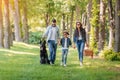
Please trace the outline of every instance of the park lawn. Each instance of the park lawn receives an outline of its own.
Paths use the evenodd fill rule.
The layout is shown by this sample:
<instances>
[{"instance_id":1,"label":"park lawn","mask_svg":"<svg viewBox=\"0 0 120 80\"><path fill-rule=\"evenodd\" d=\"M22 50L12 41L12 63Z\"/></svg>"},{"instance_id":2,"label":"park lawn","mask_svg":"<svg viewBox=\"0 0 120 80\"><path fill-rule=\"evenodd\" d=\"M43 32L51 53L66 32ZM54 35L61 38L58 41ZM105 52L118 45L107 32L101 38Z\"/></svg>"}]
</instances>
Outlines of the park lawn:
<instances>
[{"instance_id":1,"label":"park lawn","mask_svg":"<svg viewBox=\"0 0 120 80\"><path fill-rule=\"evenodd\" d=\"M61 51L60 46L57 51L57 56L55 65L41 65L39 62L39 46L24 44L26 43L20 43L14 42L13 48L12 46L10 50L4 49L0 49L0 80L120 80L120 61L118 61L110 62L103 59L96 58L92 59L89 57L84 57L84 66L82 67L80 67L78 59L77 50L75 49L70 48L68 56L67 67L60 66L61 58Z\"/></svg>"}]
</instances>

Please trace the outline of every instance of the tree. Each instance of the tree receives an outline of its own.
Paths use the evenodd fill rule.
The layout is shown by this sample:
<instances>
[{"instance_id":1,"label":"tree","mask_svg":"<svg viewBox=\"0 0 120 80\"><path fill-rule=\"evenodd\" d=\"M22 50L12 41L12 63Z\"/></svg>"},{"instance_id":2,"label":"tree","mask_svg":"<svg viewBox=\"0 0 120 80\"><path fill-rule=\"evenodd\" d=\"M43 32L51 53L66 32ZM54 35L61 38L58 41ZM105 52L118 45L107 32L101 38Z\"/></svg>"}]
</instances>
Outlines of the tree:
<instances>
[{"instance_id":1,"label":"tree","mask_svg":"<svg viewBox=\"0 0 120 80\"><path fill-rule=\"evenodd\" d=\"M76 6L76 21L80 21L80 8L78 3Z\"/></svg>"},{"instance_id":2,"label":"tree","mask_svg":"<svg viewBox=\"0 0 120 80\"><path fill-rule=\"evenodd\" d=\"M27 7L26 0L23 0L23 10L22 19L22 23L23 27L22 25L23 37L23 42L28 43L29 35L29 30L27 20Z\"/></svg>"},{"instance_id":3,"label":"tree","mask_svg":"<svg viewBox=\"0 0 120 80\"><path fill-rule=\"evenodd\" d=\"M46 3L45 8L45 16L46 28L50 23L50 19L56 17L53 15L54 7L55 5L53 0L46 0L45 5Z\"/></svg>"},{"instance_id":4,"label":"tree","mask_svg":"<svg viewBox=\"0 0 120 80\"><path fill-rule=\"evenodd\" d=\"M14 0L14 4L15 10L13 18L14 16L14 22L15 34L15 41L21 41L21 37L20 28L20 17L19 13L18 0Z\"/></svg>"},{"instance_id":5,"label":"tree","mask_svg":"<svg viewBox=\"0 0 120 80\"><path fill-rule=\"evenodd\" d=\"M90 20L91 25L90 36L91 37L90 40L90 45L93 50L96 50L94 49L98 50L98 46L99 36L99 13L100 9L99 11L99 5L100 1L98 0L92 0L92 12L91 16L92 16Z\"/></svg>"},{"instance_id":6,"label":"tree","mask_svg":"<svg viewBox=\"0 0 120 80\"><path fill-rule=\"evenodd\" d=\"M73 24L74 16L75 6L73 4L70 8L71 12L70 25L70 38L72 38L72 34Z\"/></svg>"},{"instance_id":7,"label":"tree","mask_svg":"<svg viewBox=\"0 0 120 80\"><path fill-rule=\"evenodd\" d=\"M114 17L114 12L112 2L113 4L112 0L108 0L108 13L109 17L108 15L109 19L109 27L110 25L109 30L109 43L108 47L111 48L113 48L114 44L113 46L115 37L115 30L114 32L115 28L115 24Z\"/></svg>"},{"instance_id":8,"label":"tree","mask_svg":"<svg viewBox=\"0 0 120 80\"><path fill-rule=\"evenodd\" d=\"M45 13L45 17L46 27L50 24L50 11L49 13L50 8L50 4L49 3L47 4L46 5L48 9L49 10Z\"/></svg>"},{"instance_id":9,"label":"tree","mask_svg":"<svg viewBox=\"0 0 120 80\"><path fill-rule=\"evenodd\" d=\"M9 1L9 7L10 19L10 25L11 23L10 28L10 46L13 46L13 38L14 40L13 32L12 29L13 31L13 26L12 21L13 23L13 17L12 19L13 15L13 11L12 4L11 6L12 1Z\"/></svg>"},{"instance_id":10,"label":"tree","mask_svg":"<svg viewBox=\"0 0 120 80\"><path fill-rule=\"evenodd\" d=\"M89 44L90 38L90 31L91 27L90 20L92 14L91 9L92 11L92 0L89 0L89 2L86 9L87 15L86 30L87 33L86 34L87 39L86 39Z\"/></svg>"},{"instance_id":11,"label":"tree","mask_svg":"<svg viewBox=\"0 0 120 80\"><path fill-rule=\"evenodd\" d=\"M99 34L99 43L98 47L99 51L103 50L105 42L105 16L106 6L104 1L102 0L100 0L100 21Z\"/></svg>"},{"instance_id":12,"label":"tree","mask_svg":"<svg viewBox=\"0 0 120 80\"><path fill-rule=\"evenodd\" d=\"M3 46L3 22L2 9L2 0L0 0L0 48L4 47Z\"/></svg>"},{"instance_id":13,"label":"tree","mask_svg":"<svg viewBox=\"0 0 120 80\"><path fill-rule=\"evenodd\" d=\"M4 29L4 48L10 49L10 26L9 13L9 0L4 0L4 20L5 18L4 22L5 20Z\"/></svg>"},{"instance_id":14,"label":"tree","mask_svg":"<svg viewBox=\"0 0 120 80\"><path fill-rule=\"evenodd\" d=\"M114 51L116 52L120 52L120 0L116 0L115 14L115 40Z\"/></svg>"},{"instance_id":15,"label":"tree","mask_svg":"<svg viewBox=\"0 0 120 80\"><path fill-rule=\"evenodd\" d=\"M65 19L66 17L64 12L62 15L63 20L62 18L63 30L64 31L66 29L65 26L66 28L65 23Z\"/></svg>"}]
</instances>

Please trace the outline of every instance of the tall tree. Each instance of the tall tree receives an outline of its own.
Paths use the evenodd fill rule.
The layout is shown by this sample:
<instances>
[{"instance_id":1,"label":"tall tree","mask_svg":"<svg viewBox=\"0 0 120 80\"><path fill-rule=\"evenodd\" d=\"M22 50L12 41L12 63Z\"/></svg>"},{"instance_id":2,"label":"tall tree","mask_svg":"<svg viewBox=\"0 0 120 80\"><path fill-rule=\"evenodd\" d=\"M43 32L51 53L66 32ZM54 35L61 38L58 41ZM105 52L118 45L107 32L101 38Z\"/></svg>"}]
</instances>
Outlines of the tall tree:
<instances>
[{"instance_id":1,"label":"tall tree","mask_svg":"<svg viewBox=\"0 0 120 80\"><path fill-rule=\"evenodd\" d=\"M4 0L4 20L5 18L4 22L5 20L4 29L4 48L10 49L10 26L9 13L9 0Z\"/></svg>"},{"instance_id":2,"label":"tall tree","mask_svg":"<svg viewBox=\"0 0 120 80\"><path fill-rule=\"evenodd\" d=\"M56 17L53 15L54 7L54 1L52 0L46 0L45 3L46 4L45 7L45 19L46 25L47 27L50 23L50 19Z\"/></svg>"},{"instance_id":3,"label":"tall tree","mask_svg":"<svg viewBox=\"0 0 120 80\"><path fill-rule=\"evenodd\" d=\"M11 24L13 20L12 16L13 18L13 9L10 1L9 4L9 8L10 18L10 22ZM13 32L12 31L13 25L10 25L10 46L14 45L13 44Z\"/></svg>"},{"instance_id":4,"label":"tall tree","mask_svg":"<svg viewBox=\"0 0 120 80\"><path fill-rule=\"evenodd\" d=\"M22 19L22 23L23 27L22 25L23 31L23 42L28 43L29 35L29 31L28 33L29 30L27 20L27 7L26 0L23 0L23 10Z\"/></svg>"},{"instance_id":5,"label":"tall tree","mask_svg":"<svg viewBox=\"0 0 120 80\"><path fill-rule=\"evenodd\" d=\"M80 21L80 9L79 4L76 4L76 21Z\"/></svg>"},{"instance_id":6,"label":"tall tree","mask_svg":"<svg viewBox=\"0 0 120 80\"><path fill-rule=\"evenodd\" d=\"M105 12L106 8L104 0L100 0L100 22L99 35L99 43L98 47L99 51L103 50L105 42Z\"/></svg>"},{"instance_id":7,"label":"tall tree","mask_svg":"<svg viewBox=\"0 0 120 80\"><path fill-rule=\"evenodd\" d=\"M85 11L82 15L82 25L85 29L87 20L87 15Z\"/></svg>"},{"instance_id":8,"label":"tall tree","mask_svg":"<svg viewBox=\"0 0 120 80\"><path fill-rule=\"evenodd\" d=\"M65 19L66 17L64 12L62 15L63 20L62 18L63 30L64 31L66 29L65 26L66 28L65 23Z\"/></svg>"},{"instance_id":9,"label":"tall tree","mask_svg":"<svg viewBox=\"0 0 120 80\"><path fill-rule=\"evenodd\" d=\"M89 2L86 9L87 15L87 17L86 30L87 33L86 34L87 39L86 39L89 44L90 40L90 31L91 27L90 20L92 13L91 15L92 5L92 0L89 0Z\"/></svg>"},{"instance_id":10,"label":"tall tree","mask_svg":"<svg viewBox=\"0 0 120 80\"><path fill-rule=\"evenodd\" d=\"M50 8L50 4L49 3L45 6L47 6L48 10L45 14L45 16L46 28L50 23L50 11L49 13Z\"/></svg>"},{"instance_id":11,"label":"tall tree","mask_svg":"<svg viewBox=\"0 0 120 80\"><path fill-rule=\"evenodd\" d=\"M2 0L0 0L0 48L4 47L3 46L3 22L2 9Z\"/></svg>"},{"instance_id":12,"label":"tall tree","mask_svg":"<svg viewBox=\"0 0 120 80\"><path fill-rule=\"evenodd\" d=\"M70 38L72 38L72 34L73 24L74 14L75 6L71 6L70 8L71 12L70 25Z\"/></svg>"},{"instance_id":13,"label":"tall tree","mask_svg":"<svg viewBox=\"0 0 120 80\"><path fill-rule=\"evenodd\" d=\"M90 34L91 38L90 41L91 39L90 44L90 45L93 50L97 49L98 51L98 47L99 35L99 11L100 13L99 6L100 0L92 0L92 15L90 16L92 16L90 20L91 26L91 36Z\"/></svg>"},{"instance_id":14,"label":"tall tree","mask_svg":"<svg viewBox=\"0 0 120 80\"><path fill-rule=\"evenodd\" d=\"M120 0L116 0L115 14L115 40L114 51L116 52L120 52Z\"/></svg>"},{"instance_id":15,"label":"tall tree","mask_svg":"<svg viewBox=\"0 0 120 80\"><path fill-rule=\"evenodd\" d=\"M14 4L15 10L14 14L13 18L14 16L14 21L15 33L15 41L21 41L21 37L20 28L20 18L19 11L18 0L14 0Z\"/></svg>"},{"instance_id":16,"label":"tall tree","mask_svg":"<svg viewBox=\"0 0 120 80\"><path fill-rule=\"evenodd\" d=\"M108 0L108 13L109 17L108 15L109 19L109 27L110 25L109 30L109 43L108 47L110 48L114 48L113 47L115 36L115 30L114 32L115 28L114 13L113 7L112 3L113 5L113 0Z\"/></svg>"}]
</instances>

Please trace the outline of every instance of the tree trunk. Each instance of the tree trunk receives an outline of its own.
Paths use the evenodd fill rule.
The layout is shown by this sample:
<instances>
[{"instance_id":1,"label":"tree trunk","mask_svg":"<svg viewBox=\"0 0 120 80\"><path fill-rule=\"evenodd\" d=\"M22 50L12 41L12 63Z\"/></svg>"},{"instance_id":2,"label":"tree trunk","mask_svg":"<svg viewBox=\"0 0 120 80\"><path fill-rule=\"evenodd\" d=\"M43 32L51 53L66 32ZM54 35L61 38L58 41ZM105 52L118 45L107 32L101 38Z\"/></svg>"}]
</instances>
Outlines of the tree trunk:
<instances>
[{"instance_id":1,"label":"tree trunk","mask_svg":"<svg viewBox=\"0 0 120 80\"><path fill-rule=\"evenodd\" d=\"M92 8L91 12L92 14L92 18L90 19L91 23L92 27L91 25L90 31L91 35L90 36L90 42L91 50L92 48L95 52L95 49L98 49L99 33L99 12L100 14L99 8L100 0L92 0Z\"/></svg>"},{"instance_id":2,"label":"tree trunk","mask_svg":"<svg viewBox=\"0 0 120 80\"><path fill-rule=\"evenodd\" d=\"M90 33L89 35L91 27L90 20L91 16L92 12L91 14L92 6L92 0L89 0L89 4L88 2L86 13L87 11L87 17L86 30L86 39L89 45L90 39Z\"/></svg>"},{"instance_id":3,"label":"tree trunk","mask_svg":"<svg viewBox=\"0 0 120 80\"><path fill-rule=\"evenodd\" d=\"M13 46L13 32L12 31L13 25L10 25L10 46ZM13 16L13 10L11 4L9 2L9 8L10 16L14 17ZM14 18L12 18L10 22L12 22L12 19Z\"/></svg>"},{"instance_id":4,"label":"tree trunk","mask_svg":"<svg viewBox=\"0 0 120 80\"><path fill-rule=\"evenodd\" d=\"M77 3L76 8L76 21L80 21L80 8Z\"/></svg>"},{"instance_id":5,"label":"tree trunk","mask_svg":"<svg viewBox=\"0 0 120 80\"><path fill-rule=\"evenodd\" d=\"M70 28L69 27L69 15L67 15L66 25L66 29Z\"/></svg>"},{"instance_id":6,"label":"tree trunk","mask_svg":"<svg viewBox=\"0 0 120 80\"><path fill-rule=\"evenodd\" d=\"M28 43L29 36L29 32L27 31L29 31L27 21L27 7L26 0L24 0L23 5L23 11L22 20L23 28L22 26L23 30L23 42Z\"/></svg>"},{"instance_id":7,"label":"tree trunk","mask_svg":"<svg viewBox=\"0 0 120 80\"><path fill-rule=\"evenodd\" d=\"M3 22L2 9L2 0L0 0L0 48L3 48Z\"/></svg>"},{"instance_id":8,"label":"tree trunk","mask_svg":"<svg viewBox=\"0 0 120 80\"><path fill-rule=\"evenodd\" d=\"M5 18L4 22L5 20L4 29L4 48L10 49L10 27L9 14L9 0L4 0L4 20Z\"/></svg>"},{"instance_id":9,"label":"tree trunk","mask_svg":"<svg viewBox=\"0 0 120 80\"><path fill-rule=\"evenodd\" d=\"M83 28L86 28L86 24L87 20L86 22L87 18L86 12L85 11L82 15L82 24Z\"/></svg>"},{"instance_id":10,"label":"tree trunk","mask_svg":"<svg viewBox=\"0 0 120 80\"><path fill-rule=\"evenodd\" d=\"M63 32L66 28L65 27L65 14L63 13L62 17L63 19L63 23L62 21L63 27Z\"/></svg>"},{"instance_id":11,"label":"tree trunk","mask_svg":"<svg viewBox=\"0 0 120 80\"><path fill-rule=\"evenodd\" d=\"M95 41L97 45L96 46L99 50L99 36L100 32L99 31L100 27L99 23L100 24L99 20L100 16L99 17L100 11L98 11L97 10L96 15L98 15L96 20L95 33ZM98 8L99 10L100 6L99 8L100 0L97 0L97 6L96 10Z\"/></svg>"},{"instance_id":12,"label":"tree trunk","mask_svg":"<svg viewBox=\"0 0 120 80\"><path fill-rule=\"evenodd\" d=\"M98 47L99 51L103 50L105 42L105 2L104 4L103 0L100 0L100 22L99 35L99 46Z\"/></svg>"},{"instance_id":13,"label":"tree trunk","mask_svg":"<svg viewBox=\"0 0 120 80\"><path fill-rule=\"evenodd\" d=\"M48 27L50 22L48 11L45 15L45 17L46 27Z\"/></svg>"},{"instance_id":14,"label":"tree trunk","mask_svg":"<svg viewBox=\"0 0 120 80\"><path fill-rule=\"evenodd\" d=\"M70 25L70 38L72 38L72 31L73 23L74 11L72 10L71 14Z\"/></svg>"},{"instance_id":15,"label":"tree trunk","mask_svg":"<svg viewBox=\"0 0 120 80\"><path fill-rule=\"evenodd\" d=\"M20 28L20 17L19 13L18 0L14 0L14 5L15 3L14 7L15 5L15 12L13 18L14 16L14 21L15 33L15 41L19 41L17 42L21 41L21 37Z\"/></svg>"},{"instance_id":16,"label":"tree trunk","mask_svg":"<svg viewBox=\"0 0 120 80\"><path fill-rule=\"evenodd\" d=\"M120 0L116 0L115 14L115 40L114 51L116 52L120 52Z\"/></svg>"},{"instance_id":17,"label":"tree trunk","mask_svg":"<svg viewBox=\"0 0 120 80\"><path fill-rule=\"evenodd\" d=\"M49 12L50 8L50 4L48 3L46 6L48 10L47 11L45 15L45 17L46 27L48 27L50 23L50 16Z\"/></svg>"},{"instance_id":18,"label":"tree trunk","mask_svg":"<svg viewBox=\"0 0 120 80\"><path fill-rule=\"evenodd\" d=\"M114 17L113 13L114 14L113 12L115 11L113 11L112 0L108 0L108 11L109 17L108 15L109 19L109 27L110 25L109 30L109 43L108 47L111 48L113 48L113 46L115 38L115 31L114 33L115 28Z\"/></svg>"},{"instance_id":19,"label":"tree trunk","mask_svg":"<svg viewBox=\"0 0 120 80\"><path fill-rule=\"evenodd\" d=\"M13 46L13 37L12 26L10 24L10 46Z\"/></svg>"}]
</instances>

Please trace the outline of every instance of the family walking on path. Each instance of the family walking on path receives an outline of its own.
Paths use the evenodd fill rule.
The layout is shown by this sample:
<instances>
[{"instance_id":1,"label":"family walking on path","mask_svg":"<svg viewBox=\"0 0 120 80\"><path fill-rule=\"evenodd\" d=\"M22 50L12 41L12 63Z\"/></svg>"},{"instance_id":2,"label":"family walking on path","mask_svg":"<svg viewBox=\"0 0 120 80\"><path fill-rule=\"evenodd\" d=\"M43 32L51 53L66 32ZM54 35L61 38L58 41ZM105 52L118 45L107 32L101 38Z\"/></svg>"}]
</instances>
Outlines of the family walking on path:
<instances>
[{"instance_id":1,"label":"family walking on path","mask_svg":"<svg viewBox=\"0 0 120 80\"><path fill-rule=\"evenodd\" d=\"M55 64L56 55L57 45L58 44L62 46L62 54L61 65L66 66L67 59L67 55L69 50L69 46L71 46L72 44L70 38L68 36L69 34L67 30L63 31L63 37L64 38L60 39L60 35L59 28L56 24L56 19L53 19L52 22L53 23L49 26L47 28L43 36L44 37L42 38L47 37L47 41L49 50L49 60L51 65ZM80 64L81 67L83 64L83 52L85 44L85 42L87 47L88 45L86 41L86 32L84 28L83 28L81 23L80 22L76 22L76 28L74 32L73 38L73 48L76 48L77 46L78 53Z\"/></svg>"}]
</instances>

